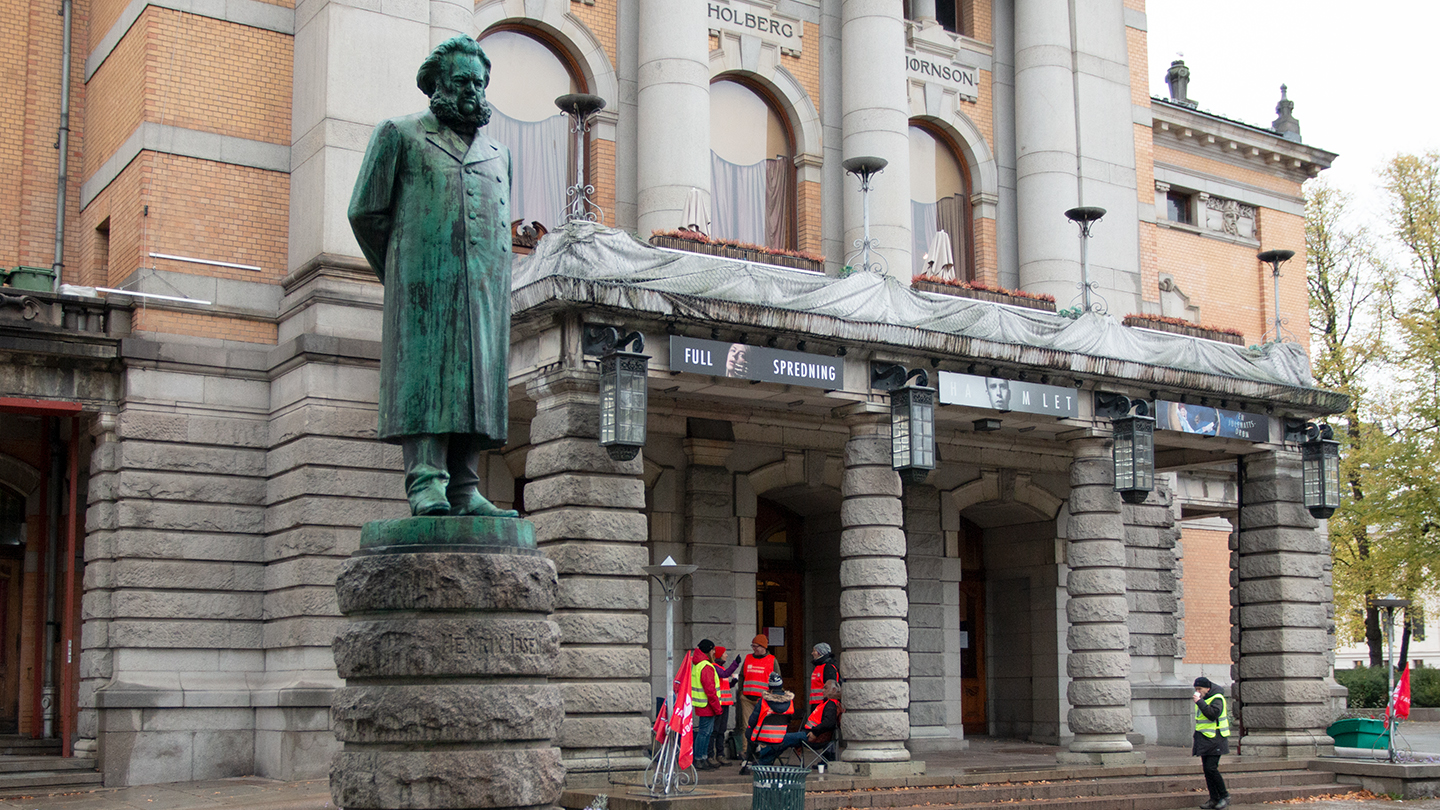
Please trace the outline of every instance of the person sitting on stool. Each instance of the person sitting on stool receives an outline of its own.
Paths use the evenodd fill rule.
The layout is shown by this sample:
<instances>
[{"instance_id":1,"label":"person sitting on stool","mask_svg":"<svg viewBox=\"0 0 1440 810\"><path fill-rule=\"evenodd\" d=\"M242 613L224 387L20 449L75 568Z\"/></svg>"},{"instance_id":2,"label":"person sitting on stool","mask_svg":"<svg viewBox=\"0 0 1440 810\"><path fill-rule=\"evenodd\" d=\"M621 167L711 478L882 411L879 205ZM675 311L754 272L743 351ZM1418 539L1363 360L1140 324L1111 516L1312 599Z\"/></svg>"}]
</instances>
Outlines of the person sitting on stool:
<instances>
[{"instance_id":1,"label":"person sitting on stool","mask_svg":"<svg viewBox=\"0 0 1440 810\"><path fill-rule=\"evenodd\" d=\"M802 742L806 742L817 751L821 750L831 742L843 711L840 701L840 688L837 681L833 680L824 683L822 700L815 704L801 731L786 733L779 743L760 750L757 761L760 765L770 765L786 750L800 746Z\"/></svg>"},{"instance_id":2,"label":"person sitting on stool","mask_svg":"<svg viewBox=\"0 0 1440 810\"><path fill-rule=\"evenodd\" d=\"M762 694L748 724L751 745L758 749L779 744L785 739L789 721L794 712L794 694L783 688L783 680L779 671L773 671L769 677L767 691ZM750 773L750 762L741 765L740 774ZM762 753L760 764L766 764Z\"/></svg>"}]
</instances>

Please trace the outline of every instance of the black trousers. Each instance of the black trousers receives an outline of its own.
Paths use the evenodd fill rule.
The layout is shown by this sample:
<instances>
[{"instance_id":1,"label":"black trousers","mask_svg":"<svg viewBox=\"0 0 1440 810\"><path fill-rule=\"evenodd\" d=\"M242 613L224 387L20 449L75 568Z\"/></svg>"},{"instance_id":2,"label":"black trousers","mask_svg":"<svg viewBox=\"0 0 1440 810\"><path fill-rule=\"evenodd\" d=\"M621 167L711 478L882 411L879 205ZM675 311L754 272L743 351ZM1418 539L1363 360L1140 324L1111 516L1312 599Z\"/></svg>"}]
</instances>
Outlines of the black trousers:
<instances>
[{"instance_id":1,"label":"black trousers","mask_svg":"<svg viewBox=\"0 0 1440 810\"><path fill-rule=\"evenodd\" d=\"M710 753L711 757L718 760L724 757L725 753L724 741L728 728L728 717L732 708L728 706L722 706L721 713L715 717L714 725L711 736Z\"/></svg>"},{"instance_id":2,"label":"black trousers","mask_svg":"<svg viewBox=\"0 0 1440 810\"><path fill-rule=\"evenodd\" d=\"M1203 771L1210 800L1216 801L1229 795L1223 779L1218 768L1221 755L1206 755L1201 757Z\"/></svg>"}]
</instances>

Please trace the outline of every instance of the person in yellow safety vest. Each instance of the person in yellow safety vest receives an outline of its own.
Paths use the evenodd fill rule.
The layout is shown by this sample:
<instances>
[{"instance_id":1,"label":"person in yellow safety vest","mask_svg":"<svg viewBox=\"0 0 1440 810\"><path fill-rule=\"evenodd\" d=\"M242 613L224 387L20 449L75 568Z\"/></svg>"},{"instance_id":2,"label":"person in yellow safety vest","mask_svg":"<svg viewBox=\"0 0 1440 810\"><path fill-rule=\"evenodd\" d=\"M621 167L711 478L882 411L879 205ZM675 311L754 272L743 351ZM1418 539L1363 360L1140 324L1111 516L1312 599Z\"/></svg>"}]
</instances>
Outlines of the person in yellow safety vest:
<instances>
[{"instance_id":1,"label":"person in yellow safety vest","mask_svg":"<svg viewBox=\"0 0 1440 810\"><path fill-rule=\"evenodd\" d=\"M693 751L694 763L697 770L711 770L718 766L706 760L709 747L709 741L715 717L722 711L719 695L717 669L710 659L715 646L711 640L703 638L690 654L690 697L694 714L693 737Z\"/></svg>"},{"instance_id":2,"label":"person in yellow safety vest","mask_svg":"<svg viewBox=\"0 0 1440 810\"><path fill-rule=\"evenodd\" d=\"M829 744L839 723L843 708L840 702L840 687L838 681L832 679L823 685L820 702L813 703L809 716L800 731L786 733L778 743L760 750L757 762L762 765L770 765L784 751L806 742L819 751Z\"/></svg>"},{"instance_id":3,"label":"person in yellow safety vest","mask_svg":"<svg viewBox=\"0 0 1440 810\"><path fill-rule=\"evenodd\" d=\"M783 688L783 677L776 671L771 674L768 684L768 690L761 695L761 699L749 720L750 740L752 746L773 746L782 742L785 738L790 720L794 713L794 694ZM740 774L750 773L750 764L747 760L740 768Z\"/></svg>"},{"instance_id":4,"label":"person in yellow safety vest","mask_svg":"<svg viewBox=\"0 0 1440 810\"><path fill-rule=\"evenodd\" d=\"M715 719L711 734L710 750L706 752L712 765L719 767L725 763L724 751L726 735L729 723L730 707L735 704L735 689L730 677L738 667L739 656L726 667L725 660L727 651L725 647L716 645L712 654L712 659L717 669L720 712Z\"/></svg>"},{"instance_id":5,"label":"person in yellow safety vest","mask_svg":"<svg viewBox=\"0 0 1440 810\"><path fill-rule=\"evenodd\" d=\"M839 673L831 647L828 643L820 642L815 645L812 650L813 669L811 674L809 694L809 705L813 707L819 704L823 699L823 688L826 683L833 680L839 682Z\"/></svg>"},{"instance_id":6,"label":"person in yellow safety vest","mask_svg":"<svg viewBox=\"0 0 1440 810\"><path fill-rule=\"evenodd\" d=\"M743 656L740 673L740 710L738 715L737 730L749 740L749 718L754 714L761 695L766 689L771 675L777 671L777 663L774 655L768 652L769 639L765 634L758 634L751 641L751 653ZM753 743L747 743L746 759L750 758L754 749Z\"/></svg>"},{"instance_id":7,"label":"person in yellow safety vest","mask_svg":"<svg viewBox=\"0 0 1440 810\"><path fill-rule=\"evenodd\" d=\"M1218 768L1220 756L1229 753L1228 740L1230 730L1228 702L1221 689L1213 684L1208 678L1201 676L1194 680L1195 728L1191 754L1201 757L1203 771L1210 800L1199 806L1205 810L1222 810L1229 806L1229 794Z\"/></svg>"}]
</instances>

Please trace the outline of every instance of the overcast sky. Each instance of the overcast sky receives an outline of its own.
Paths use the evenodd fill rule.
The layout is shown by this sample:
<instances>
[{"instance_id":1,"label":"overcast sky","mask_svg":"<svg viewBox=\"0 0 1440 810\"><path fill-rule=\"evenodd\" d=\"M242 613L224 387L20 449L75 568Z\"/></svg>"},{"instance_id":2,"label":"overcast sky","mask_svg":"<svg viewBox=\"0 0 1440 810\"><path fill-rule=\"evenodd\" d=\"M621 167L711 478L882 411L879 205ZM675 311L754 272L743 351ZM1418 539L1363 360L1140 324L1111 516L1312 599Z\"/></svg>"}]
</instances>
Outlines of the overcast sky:
<instances>
[{"instance_id":1,"label":"overcast sky","mask_svg":"<svg viewBox=\"0 0 1440 810\"><path fill-rule=\"evenodd\" d=\"M1356 203L1378 219L1384 202L1376 190L1375 170L1396 153L1440 149L1440 0L1371 0L1366 4L1334 0L1151 0L1147 4L1150 89L1153 96L1169 97L1164 72L1180 52L1191 72L1188 94L1202 110L1267 128L1275 118L1281 83L1287 84L1304 143L1340 154L1331 168L1322 174L1331 184L1356 194Z\"/></svg>"}]
</instances>

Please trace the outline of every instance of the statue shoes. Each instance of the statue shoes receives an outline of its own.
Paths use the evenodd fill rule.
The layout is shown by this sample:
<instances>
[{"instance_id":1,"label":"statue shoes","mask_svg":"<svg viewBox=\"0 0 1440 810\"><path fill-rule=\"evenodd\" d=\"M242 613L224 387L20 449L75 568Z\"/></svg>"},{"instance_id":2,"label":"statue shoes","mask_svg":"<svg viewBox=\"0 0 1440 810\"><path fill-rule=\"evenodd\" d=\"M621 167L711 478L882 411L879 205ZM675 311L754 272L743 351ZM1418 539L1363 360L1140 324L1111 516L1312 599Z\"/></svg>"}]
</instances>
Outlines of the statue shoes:
<instances>
[{"instance_id":1,"label":"statue shoes","mask_svg":"<svg viewBox=\"0 0 1440 810\"><path fill-rule=\"evenodd\" d=\"M448 514L452 516L472 516L514 518L519 516L517 511L498 508L476 490L463 493L458 493L449 502Z\"/></svg>"}]
</instances>

